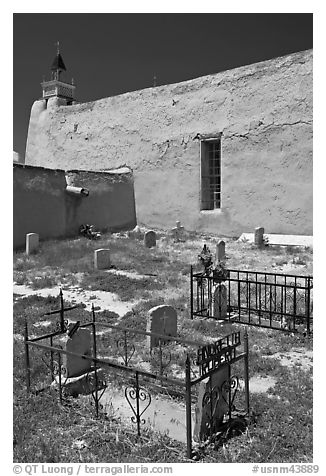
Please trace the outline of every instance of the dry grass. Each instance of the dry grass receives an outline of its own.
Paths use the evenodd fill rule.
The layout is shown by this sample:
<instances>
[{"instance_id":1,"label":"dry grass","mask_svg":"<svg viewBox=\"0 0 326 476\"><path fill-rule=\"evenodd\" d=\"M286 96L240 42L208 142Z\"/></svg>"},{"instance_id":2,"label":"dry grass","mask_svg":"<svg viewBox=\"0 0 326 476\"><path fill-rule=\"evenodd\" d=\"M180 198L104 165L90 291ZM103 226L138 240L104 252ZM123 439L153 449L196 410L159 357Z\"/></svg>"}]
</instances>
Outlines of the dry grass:
<instances>
[{"instance_id":1,"label":"dry grass","mask_svg":"<svg viewBox=\"0 0 326 476\"><path fill-rule=\"evenodd\" d=\"M82 239L42 242L39 253L30 257L21 252L14 254L14 276L17 281L37 288L78 283L94 291L105 290L117 293L122 300L142 299L133 312L126 315L121 324L145 330L147 309L164 302L172 305L178 310L178 331L180 336L197 341L216 339L243 327L228 323L223 325L214 320L189 320L189 269L191 264L197 265L197 256L205 242L213 252L218 239L210 236L196 236L184 243L175 243L161 235L156 248L145 249L142 242L117 235L106 235L98 242ZM57 299L31 296L17 301L14 306L14 430L14 460L19 462L186 462L185 446L146 429L139 440L133 427L121 423L117 415L108 414L97 420L92 417L93 411L87 399L76 399L60 407L56 395L46 393L26 398L24 386L22 337L24 320L28 320L29 324L47 320L45 313L58 307ZM296 349L312 349L312 341L301 336L256 328L248 328L250 344L250 376L273 376L277 385L267 393L252 394L251 404L255 417L249 428L226 442L220 447L212 441L210 446L203 446L200 452L201 462L312 462L312 372L298 366L285 367L273 356ZM300 275L312 274L312 250L300 248L267 247L259 249L249 244L226 239L227 267L236 269L277 272ZM93 269L93 249L104 247L111 248L112 262L117 269L132 271L149 275L145 280L138 280ZM108 310L98 313L98 320L114 324L119 319L117 315ZM83 308L71 311L70 318L89 320L89 313ZM142 340L138 338L139 358L145 360ZM40 359L36 363L35 372L44 372ZM42 329L34 327L33 334L42 333Z\"/></svg>"}]
</instances>

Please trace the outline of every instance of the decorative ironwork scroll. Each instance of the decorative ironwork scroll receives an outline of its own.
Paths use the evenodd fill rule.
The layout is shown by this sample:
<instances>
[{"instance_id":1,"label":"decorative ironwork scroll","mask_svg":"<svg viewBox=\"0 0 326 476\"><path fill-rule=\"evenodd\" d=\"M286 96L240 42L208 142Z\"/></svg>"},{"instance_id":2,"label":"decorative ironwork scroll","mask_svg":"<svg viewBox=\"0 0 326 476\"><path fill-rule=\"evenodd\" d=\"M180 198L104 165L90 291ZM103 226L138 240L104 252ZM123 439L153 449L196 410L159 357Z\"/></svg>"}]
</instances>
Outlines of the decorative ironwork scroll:
<instances>
[{"instance_id":1,"label":"decorative ironwork scroll","mask_svg":"<svg viewBox=\"0 0 326 476\"><path fill-rule=\"evenodd\" d=\"M205 392L202 402L202 408L207 407L208 416L209 420L206 424L206 428L209 429L210 435L217 431L220 426L222 425L224 417L227 413L230 421L232 416L232 411L236 410L234 403L235 398L239 388L239 380L237 376L232 376L220 385L216 385ZM210 384L211 386L211 379Z\"/></svg>"},{"instance_id":2,"label":"decorative ironwork scroll","mask_svg":"<svg viewBox=\"0 0 326 476\"><path fill-rule=\"evenodd\" d=\"M137 424L137 431L139 437L140 435L140 424L145 424L145 419L141 418L144 413L147 409L151 403L151 396L149 392L144 388L139 386L138 372L136 372L135 386L130 387L126 387L125 392L125 396L128 403L131 408L134 416L131 417L131 421ZM140 402L147 402L141 409L140 407Z\"/></svg>"},{"instance_id":3,"label":"decorative ironwork scroll","mask_svg":"<svg viewBox=\"0 0 326 476\"><path fill-rule=\"evenodd\" d=\"M92 399L91 404L95 404L96 410L96 415L98 418L98 412L99 408L103 409L103 405L99 403L102 397L105 392L107 387L107 383L105 379L100 378L97 369L93 369L95 370L87 372L86 380L88 387L91 392Z\"/></svg>"},{"instance_id":4,"label":"decorative ironwork scroll","mask_svg":"<svg viewBox=\"0 0 326 476\"><path fill-rule=\"evenodd\" d=\"M159 375L163 375L165 370L169 365L171 362L172 358L171 351L164 346L164 342L163 344L160 338L159 342L159 346L151 348L150 353L151 357L155 364L159 365Z\"/></svg>"},{"instance_id":5,"label":"decorative ironwork scroll","mask_svg":"<svg viewBox=\"0 0 326 476\"><path fill-rule=\"evenodd\" d=\"M231 420L231 413L236 409L234 405L234 400L239 389L239 378L236 376L231 376L228 380L224 381L221 386L221 394L222 398L228 406L229 410L229 417ZM225 393L227 396L227 398L224 397Z\"/></svg>"},{"instance_id":6,"label":"decorative ironwork scroll","mask_svg":"<svg viewBox=\"0 0 326 476\"><path fill-rule=\"evenodd\" d=\"M122 357L124 365L127 366L135 352L135 347L133 343L132 342L128 342L126 332L125 333L124 337L123 337L117 340L116 343L117 349L120 356Z\"/></svg>"}]
</instances>

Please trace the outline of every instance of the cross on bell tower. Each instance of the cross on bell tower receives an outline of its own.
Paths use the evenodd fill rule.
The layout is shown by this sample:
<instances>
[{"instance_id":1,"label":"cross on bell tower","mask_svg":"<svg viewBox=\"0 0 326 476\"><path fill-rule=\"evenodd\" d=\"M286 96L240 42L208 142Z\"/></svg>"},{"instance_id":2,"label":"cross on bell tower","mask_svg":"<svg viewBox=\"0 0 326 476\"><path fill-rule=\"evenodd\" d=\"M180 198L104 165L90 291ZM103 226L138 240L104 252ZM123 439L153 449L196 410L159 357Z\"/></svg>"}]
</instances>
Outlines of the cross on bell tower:
<instances>
[{"instance_id":1,"label":"cross on bell tower","mask_svg":"<svg viewBox=\"0 0 326 476\"><path fill-rule=\"evenodd\" d=\"M57 52L51 66L51 80L47 81L43 81L41 84L43 93L43 99L48 99L54 97L61 98L65 104L69 105L72 104L75 99L75 91L76 87L73 81L69 82L65 81L61 78L62 73L66 71L66 67L64 63L63 59L60 53L60 44L58 40L56 43Z\"/></svg>"}]
</instances>

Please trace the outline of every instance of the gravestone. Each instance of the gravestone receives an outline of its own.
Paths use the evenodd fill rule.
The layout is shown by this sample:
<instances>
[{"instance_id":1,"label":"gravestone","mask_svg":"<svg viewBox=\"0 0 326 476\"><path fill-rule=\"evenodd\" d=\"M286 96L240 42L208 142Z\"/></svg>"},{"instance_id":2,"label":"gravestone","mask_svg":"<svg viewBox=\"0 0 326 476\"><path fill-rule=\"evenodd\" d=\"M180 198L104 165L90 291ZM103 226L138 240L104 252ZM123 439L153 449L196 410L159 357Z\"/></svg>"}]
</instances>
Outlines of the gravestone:
<instances>
[{"instance_id":1,"label":"gravestone","mask_svg":"<svg viewBox=\"0 0 326 476\"><path fill-rule=\"evenodd\" d=\"M212 300L210 312L211 316L217 319L227 319L227 303L228 305L227 296L227 286L223 283L218 283L213 286L212 293Z\"/></svg>"},{"instance_id":2,"label":"gravestone","mask_svg":"<svg viewBox=\"0 0 326 476\"><path fill-rule=\"evenodd\" d=\"M262 227L257 227L256 229L255 227L254 239L254 243L259 246L262 246L264 242L264 228Z\"/></svg>"},{"instance_id":3,"label":"gravestone","mask_svg":"<svg viewBox=\"0 0 326 476\"><path fill-rule=\"evenodd\" d=\"M147 325L147 332L155 333L170 336L177 336L177 315L176 311L172 306L166 305L160 305L150 309L148 312ZM155 347L159 345L159 337L153 336L148 336L147 338L148 344L150 348Z\"/></svg>"},{"instance_id":4,"label":"gravestone","mask_svg":"<svg viewBox=\"0 0 326 476\"><path fill-rule=\"evenodd\" d=\"M152 230L148 231L147 231L144 236L144 242L145 246L149 248L157 246L156 245L156 233Z\"/></svg>"},{"instance_id":5,"label":"gravestone","mask_svg":"<svg viewBox=\"0 0 326 476\"><path fill-rule=\"evenodd\" d=\"M219 240L216 247L216 256L218 261L220 261L225 259L225 244L224 240Z\"/></svg>"},{"instance_id":6,"label":"gravestone","mask_svg":"<svg viewBox=\"0 0 326 476\"><path fill-rule=\"evenodd\" d=\"M30 233L26 234L26 254L29 255L36 252L39 246L39 235L36 233Z\"/></svg>"},{"instance_id":7,"label":"gravestone","mask_svg":"<svg viewBox=\"0 0 326 476\"><path fill-rule=\"evenodd\" d=\"M111 265L110 258L110 249L96 249L98 250L94 250L94 268L97 269L109 269Z\"/></svg>"},{"instance_id":8,"label":"gravestone","mask_svg":"<svg viewBox=\"0 0 326 476\"><path fill-rule=\"evenodd\" d=\"M211 431L213 433L217 431L223 422L224 417L228 412L228 398L227 385L223 386L223 383L228 381L229 371L228 364L224 365L211 376L203 380L199 384L197 402L195 408L195 422L193 434L193 439L196 441L202 441L207 439L210 435Z\"/></svg>"},{"instance_id":9,"label":"gravestone","mask_svg":"<svg viewBox=\"0 0 326 476\"><path fill-rule=\"evenodd\" d=\"M176 221L176 227L172 228L171 233L175 241L182 241L184 238L184 227L182 226L180 221Z\"/></svg>"},{"instance_id":10,"label":"gravestone","mask_svg":"<svg viewBox=\"0 0 326 476\"><path fill-rule=\"evenodd\" d=\"M92 356L91 334L89 330L90 329L80 328L70 337L67 334L65 337L65 343L64 347L66 351L74 353L88 356ZM79 376L87 372L91 369L92 364L91 360L85 359L75 356L63 354L62 356L63 366L65 369L65 374L64 376L69 378Z\"/></svg>"}]
</instances>

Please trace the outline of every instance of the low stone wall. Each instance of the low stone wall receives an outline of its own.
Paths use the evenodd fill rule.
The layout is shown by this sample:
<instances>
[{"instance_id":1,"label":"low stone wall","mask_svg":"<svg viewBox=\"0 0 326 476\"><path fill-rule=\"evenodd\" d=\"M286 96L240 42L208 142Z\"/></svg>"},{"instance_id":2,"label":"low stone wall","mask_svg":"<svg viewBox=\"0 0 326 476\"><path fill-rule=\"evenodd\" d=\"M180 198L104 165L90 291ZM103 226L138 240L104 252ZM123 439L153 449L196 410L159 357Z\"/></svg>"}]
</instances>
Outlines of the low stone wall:
<instances>
[{"instance_id":1,"label":"low stone wall","mask_svg":"<svg viewBox=\"0 0 326 476\"><path fill-rule=\"evenodd\" d=\"M51 170L39 167L31 167L14 164L13 177L13 240L14 248L20 247L25 245L25 238L27 233L38 233L42 239L51 238L57 238L65 235L65 193L66 183L64 170Z\"/></svg>"},{"instance_id":2,"label":"low stone wall","mask_svg":"<svg viewBox=\"0 0 326 476\"><path fill-rule=\"evenodd\" d=\"M27 233L38 233L41 239L56 238L76 235L81 224L86 223L93 224L98 229L115 231L131 229L136 225L134 190L132 172L128 170L113 172L92 172L55 170L31 166L26 166L16 163L14 167L13 180L13 195L14 199L13 220L14 249L25 246L25 238ZM84 188L89 192L88 196L82 194L67 192L67 185L71 185L77 188Z\"/></svg>"},{"instance_id":3,"label":"low stone wall","mask_svg":"<svg viewBox=\"0 0 326 476\"><path fill-rule=\"evenodd\" d=\"M133 229L136 225L135 199L134 193L132 172L102 172L80 171L70 171L66 173L67 185L84 188L89 191L89 197L66 195L66 225L67 233L72 234L76 234L81 223L91 223L98 229L104 230L117 231L123 229Z\"/></svg>"}]
</instances>

